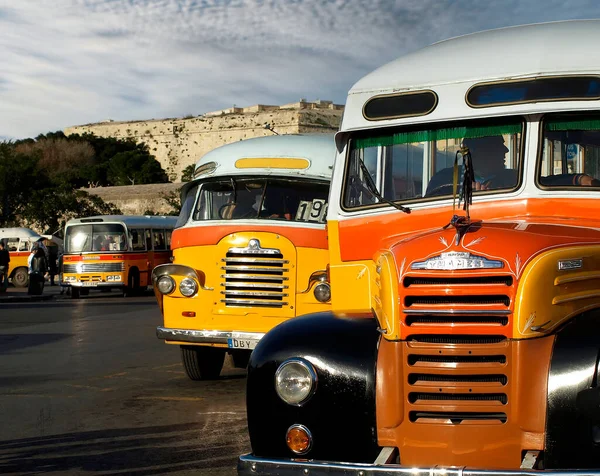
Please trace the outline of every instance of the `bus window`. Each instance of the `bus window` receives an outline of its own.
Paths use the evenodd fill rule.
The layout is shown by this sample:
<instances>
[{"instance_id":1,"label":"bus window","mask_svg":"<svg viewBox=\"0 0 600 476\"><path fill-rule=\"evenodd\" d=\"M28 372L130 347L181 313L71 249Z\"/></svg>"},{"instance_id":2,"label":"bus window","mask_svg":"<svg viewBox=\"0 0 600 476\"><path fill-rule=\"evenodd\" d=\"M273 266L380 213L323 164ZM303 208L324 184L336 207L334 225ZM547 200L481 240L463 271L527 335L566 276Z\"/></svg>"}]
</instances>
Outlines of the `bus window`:
<instances>
[{"instance_id":1,"label":"bus window","mask_svg":"<svg viewBox=\"0 0 600 476\"><path fill-rule=\"evenodd\" d=\"M131 239L131 246L134 251L145 251L144 230L142 229L130 229Z\"/></svg>"},{"instance_id":2,"label":"bus window","mask_svg":"<svg viewBox=\"0 0 600 476\"><path fill-rule=\"evenodd\" d=\"M10 252L14 252L18 251L19 243L19 238L12 238L8 237L10 238L4 238L3 240L5 244L6 249Z\"/></svg>"},{"instance_id":3,"label":"bus window","mask_svg":"<svg viewBox=\"0 0 600 476\"><path fill-rule=\"evenodd\" d=\"M540 185L550 187L600 187L600 122L597 117L582 115L578 117L551 117L544 122L544 134L542 144L543 151L538 180Z\"/></svg>"},{"instance_id":4,"label":"bus window","mask_svg":"<svg viewBox=\"0 0 600 476\"><path fill-rule=\"evenodd\" d=\"M192 212L198 189L198 185L195 185L187 191L184 198L179 216L175 225L175 229L186 224Z\"/></svg>"},{"instance_id":5,"label":"bus window","mask_svg":"<svg viewBox=\"0 0 600 476\"><path fill-rule=\"evenodd\" d=\"M153 230L153 235L154 249L157 250L166 250L166 243L164 235L164 230Z\"/></svg>"},{"instance_id":6,"label":"bus window","mask_svg":"<svg viewBox=\"0 0 600 476\"><path fill-rule=\"evenodd\" d=\"M146 228L145 233L146 248L147 250L151 250L153 249L152 244L152 239L151 230Z\"/></svg>"},{"instance_id":7,"label":"bus window","mask_svg":"<svg viewBox=\"0 0 600 476\"><path fill-rule=\"evenodd\" d=\"M19 251L29 251L31 247L31 242L30 242L26 240L21 240L19 244L18 252Z\"/></svg>"},{"instance_id":8,"label":"bus window","mask_svg":"<svg viewBox=\"0 0 600 476\"><path fill-rule=\"evenodd\" d=\"M169 249L171 248L171 241L172 231L170 230L166 230L166 248Z\"/></svg>"}]
</instances>

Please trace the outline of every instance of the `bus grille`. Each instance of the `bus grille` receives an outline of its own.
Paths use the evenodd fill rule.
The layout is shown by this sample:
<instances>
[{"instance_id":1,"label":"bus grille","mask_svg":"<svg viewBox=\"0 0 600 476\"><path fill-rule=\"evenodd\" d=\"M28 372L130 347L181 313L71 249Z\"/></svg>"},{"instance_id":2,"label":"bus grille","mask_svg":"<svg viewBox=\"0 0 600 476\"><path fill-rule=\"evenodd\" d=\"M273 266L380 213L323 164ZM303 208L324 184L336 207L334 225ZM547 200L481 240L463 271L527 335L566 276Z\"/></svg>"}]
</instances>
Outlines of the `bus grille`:
<instances>
[{"instance_id":1,"label":"bus grille","mask_svg":"<svg viewBox=\"0 0 600 476\"><path fill-rule=\"evenodd\" d=\"M287 305L289 269L285 266L289 263L278 250L270 249L248 250L240 248L232 248L227 252L226 257L221 260L225 265L221 268L224 272L221 276L221 293L224 298L220 301L229 307L256 307L281 308Z\"/></svg>"},{"instance_id":2,"label":"bus grille","mask_svg":"<svg viewBox=\"0 0 600 476\"><path fill-rule=\"evenodd\" d=\"M472 336L438 335L432 340L421 334L406 342L405 367L406 371L405 390L409 405L409 420L416 424L432 423L453 425L478 423L495 424L505 424L508 420L510 404L509 399L511 382L507 373L511 363L508 340L501 336Z\"/></svg>"},{"instance_id":3,"label":"bus grille","mask_svg":"<svg viewBox=\"0 0 600 476\"><path fill-rule=\"evenodd\" d=\"M407 331L404 361L406 379L404 384L408 405L409 421L415 424L466 425L504 425L509 420L511 404L509 397L511 385L510 374L512 355L509 351L509 341L505 335L511 323L511 304L516 286L512 277L503 274L473 275L466 273L447 275L440 273L413 273L403 278L401 288L403 320Z\"/></svg>"},{"instance_id":4,"label":"bus grille","mask_svg":"<svg viewBox=\"0 0 600 476\"><path fill-rule=\"evenodd\" d=\"M113 262L109 263L94 263L72 264L63 264L63 273L90 273L113 272L122 272L125 268L125 264L122 262L115 263Z\"/></svg>"}]
</instances>

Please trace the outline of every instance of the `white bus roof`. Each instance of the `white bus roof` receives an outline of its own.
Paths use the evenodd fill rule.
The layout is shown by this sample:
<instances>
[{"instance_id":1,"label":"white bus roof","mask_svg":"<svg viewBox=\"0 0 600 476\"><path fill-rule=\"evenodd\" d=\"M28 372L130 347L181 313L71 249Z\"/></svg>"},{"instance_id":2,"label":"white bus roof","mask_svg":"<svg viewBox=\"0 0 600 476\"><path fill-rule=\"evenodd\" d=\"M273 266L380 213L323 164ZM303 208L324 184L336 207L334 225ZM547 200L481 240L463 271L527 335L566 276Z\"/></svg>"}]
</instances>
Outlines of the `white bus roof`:
<instances>
[{"instance_id":1,"label":"white bus roof","mask_svg":"<svg viewBox=\"0 0 600 476\"><path fill-rule=\"evenodd\" d=\"M100 216L94 216L70 219L65 226L88 224L113 223L123 223L128 227L166 227L173 228L177 220L177 216L148 216L126 215L104 215Z\"/></svg>"},{"instance_id":2,"label":"white bus roof","mask_svg":"<svg viewBox=\"0 0 600 476\"><path fill-rule=\"evenodd\" d=\"M310 178L330 180L335 156L335 147L334 134L296 134L268 136L248 139L224 145L213 150L204 155L196 164L196 175L194 179L215 176L246 175L256 175L299 176ZM200 167L205 167L206 173L198 174ZM215 163L215 167L210 167L211 163ZM279 161L273 159L285 159Z\"/></svg>"},{"instance_id":3,"label":"white bus roof","mask_svg":"<svg viewBox=\"0 0 600 476\"><path fill-rule=\"evenodd\" d=\"M0 228L0 239L7 238L18 238L25 239L31 241L38 241L36 240L43 237L36 232L28 228L16 227L11 228Z\"/></svg>"},{"instance_id":4,"label":"white bus roof","mask_svg":"<svg viewBox=\"0 0 600 476\"><path fill-rule=\"evenodd\" d=\"M548 75L600 74L600 20L573 20L520 26L484 31L442 41L401 57L375 70L358 81L349 92L341 130L361 129L406 123L432 122L456 118L480 117L489 112L488 116L572 109L588 109L596 107L591 101L543 102L478 109L469 107L465 100L466 93L470 87L479 82L500 81ZM364 118L362 111L364 104L374 96L406 92L419 90L432 90L438 95L438 104L434 111L424 116L399 119L370 121Z\"/></svg>"}]
</instances>

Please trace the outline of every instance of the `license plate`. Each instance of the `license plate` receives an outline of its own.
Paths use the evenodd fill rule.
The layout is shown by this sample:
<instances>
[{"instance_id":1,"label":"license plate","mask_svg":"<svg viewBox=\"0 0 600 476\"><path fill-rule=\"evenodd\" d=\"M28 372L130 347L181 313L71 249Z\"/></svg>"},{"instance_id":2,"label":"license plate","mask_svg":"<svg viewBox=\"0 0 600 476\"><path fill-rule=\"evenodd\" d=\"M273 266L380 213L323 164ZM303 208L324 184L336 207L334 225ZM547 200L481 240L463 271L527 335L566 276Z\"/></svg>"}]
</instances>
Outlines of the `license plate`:
<instances>
[{"instance_id":1,"label":"license plate","mask_svg":"<svg viewBox=\"0 0 600 476\"><path fill-rule=\"evenodd\" d=\"M86 282L82 282L82 286L87 287L93 287L97 286L97 283L95 282L88 281Z\"/></svg>"},{"instance_id":2,"label":"license plate","mask_svg":"<svg viewBox=\"0 0 600 476\"><path fill-rule=\"evenodd\" d=\"M244 349L251 350L255 348L259 341L254 339L230 338L228 340L228 347L236 349Z\"/></svg>"},{"instance_id":3,"label":"license plate","mask_svg":"<svg viewBox=\"0 0 600 476\"><path fill-rule=\"evenodd\" d=\"M427 269L450 270L465 269L469 269L484 268L485 266L484 260L477 258L444 258L440 259L429 260L427 263Z\"/></svg>"}]
</instances>

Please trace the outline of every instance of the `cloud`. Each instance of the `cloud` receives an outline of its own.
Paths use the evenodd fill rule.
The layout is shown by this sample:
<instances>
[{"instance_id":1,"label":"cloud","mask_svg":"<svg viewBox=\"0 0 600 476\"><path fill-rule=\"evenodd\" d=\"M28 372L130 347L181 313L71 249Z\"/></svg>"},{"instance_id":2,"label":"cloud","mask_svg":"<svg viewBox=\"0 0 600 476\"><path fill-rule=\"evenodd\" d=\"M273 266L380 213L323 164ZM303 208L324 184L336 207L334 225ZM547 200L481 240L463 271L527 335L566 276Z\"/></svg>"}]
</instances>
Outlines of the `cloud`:
<instances>
[{"instance_id":1,"label":"cloud","mask_svg":"<svg viewBox=\"0 0 600 476\"><path fill-rule=\"evenodd\" d=\"M302 97L309 99L330 99L342 104L349 88L361 77L377 67L405 53L439 40L484 29L534 22L600 16L600 4L592 0L506 0L500 3L477 0L52 0L24 2L0 0L0 136L19 138L109 118L117 120L145 119L199 114L233 105L278 104L295 101Z\"/></svg>"}]
</instances>

